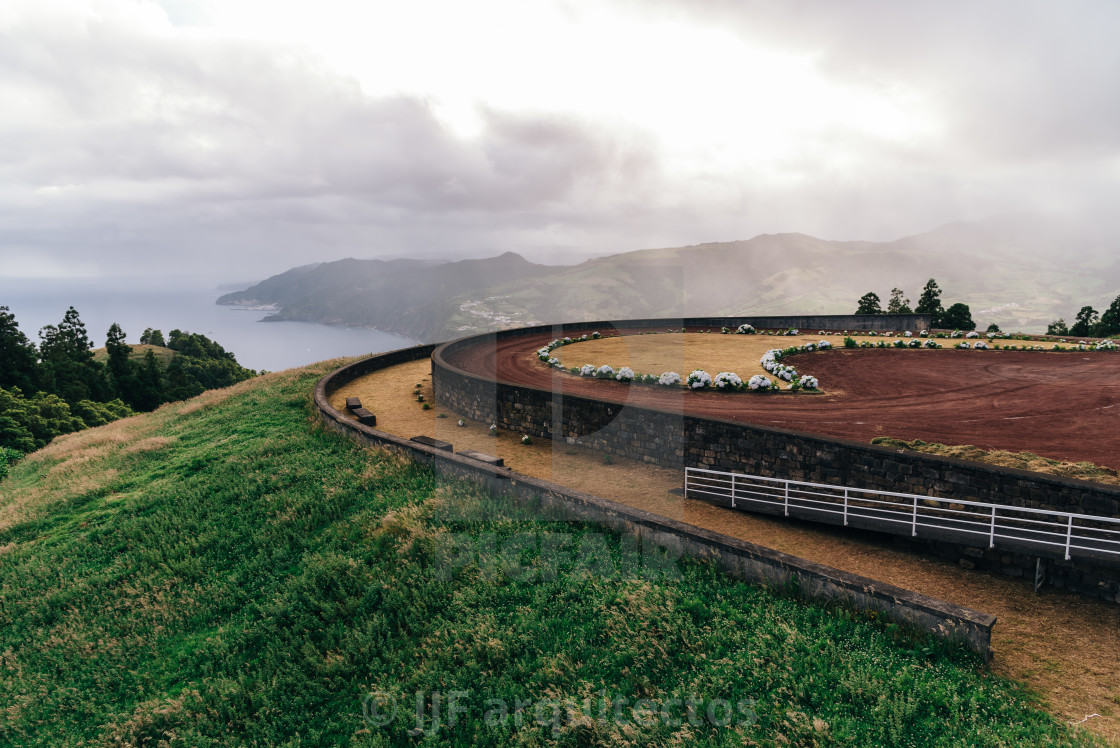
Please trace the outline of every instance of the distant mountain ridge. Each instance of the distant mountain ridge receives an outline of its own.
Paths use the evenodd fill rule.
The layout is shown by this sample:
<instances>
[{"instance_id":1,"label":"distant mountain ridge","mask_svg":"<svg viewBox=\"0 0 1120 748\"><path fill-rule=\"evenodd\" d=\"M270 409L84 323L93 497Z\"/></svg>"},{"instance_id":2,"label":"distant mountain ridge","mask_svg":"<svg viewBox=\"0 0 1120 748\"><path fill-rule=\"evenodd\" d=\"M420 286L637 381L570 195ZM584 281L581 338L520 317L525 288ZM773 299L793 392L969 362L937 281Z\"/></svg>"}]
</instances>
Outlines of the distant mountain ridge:
<instances>
[{"instance_id":1,"label":"distant mountain ridge","mask_svg":"<svg viewBox=\"0 0 1120 748\"><path fill-rule=\"evenodd\" d=\"M983 327L994 321L1006 330L1043 331L1050 320L1064 316L1068 322L1083 303L1103 307L1120 292L1120 265L1110 252L1075 246L1062 251L1060 238L1003 231L997 226L959 222L890 242L824 240L798 233L766 234L747 240L633 251L589 260L574 266L541 266L511 252L491 258L432 264L416 260L342 260L294 268L245 290L221 296L219 304L273 304L279 311L269 318L370 326L431 342L500 328L563 321L732 314L851 313L864 292L875 290L885 302L896 285L915 303L925 281L937 278L945 305L959 301L970 305L975 320Z\"/></svg>"}]
</instances>

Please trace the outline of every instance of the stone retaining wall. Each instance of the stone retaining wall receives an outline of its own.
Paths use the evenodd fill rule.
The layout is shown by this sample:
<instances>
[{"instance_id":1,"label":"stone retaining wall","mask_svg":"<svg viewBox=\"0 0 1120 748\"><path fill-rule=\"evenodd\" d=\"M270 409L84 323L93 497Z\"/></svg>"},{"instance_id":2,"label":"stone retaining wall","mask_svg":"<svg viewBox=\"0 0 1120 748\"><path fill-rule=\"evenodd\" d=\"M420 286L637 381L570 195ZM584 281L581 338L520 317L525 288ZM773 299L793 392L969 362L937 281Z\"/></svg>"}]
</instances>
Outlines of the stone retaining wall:
<instances>
[{"instance_id":1,"label":"stone retaining wall","mask_svg":"<svg viewBox=\"0 0 1120 748\"><path fill-rule=\"evenodd\" d=\"M855 441L686 415L682 412L605 402L563 393L560 377L557 391L495 382L463 371L447 363L446 355L467 346L492 344L496 339L527 334L520 330L461 339L441 346L432 353L435 396L440 403L469 417L544 439L559 439L608 453L675 469L697 467L805 481L1113 517L1120 517L1120 490L1098 484L871 445ZM1065 561L1060 550L1046 555L1050 584L1114 602L1120 602L1120 563ZM956 557L964 568L985 568L1014 577L1034 576L1035 558L1014 554L991 554L987 549L943 543L938 552ZM575 334L597 327L593 322L550 328L558 334ZM644 320L645 327L670 327L673 320ZM633 320L618 327L634 327Z\"/></svg>"},{"instance_id":2,"label":"stone retaining wall","mask_svg":"<svg viewBox=\"0 0 1120 748\"><path fill-rule=\"evenodd\" d=\"M410 456L448 477L480 483L492 492L538 508L553 518L594 522L624 534L636 536L643 545L667 549L672 557L684 555L714 561L727 573L752 583L794 591L812 601L876 612L880 617L929 634L960 642L986 659L990 658L990 639L994 616L963 608L931 597L835 569L574 490L422 444L358 423L330 405L329 396L353 379L378 369L427 357L435 346L419 346L372 357L333 371L318 382L312 399L325 426L346 434L358 442Z\"/></svg>"}]
</instances>

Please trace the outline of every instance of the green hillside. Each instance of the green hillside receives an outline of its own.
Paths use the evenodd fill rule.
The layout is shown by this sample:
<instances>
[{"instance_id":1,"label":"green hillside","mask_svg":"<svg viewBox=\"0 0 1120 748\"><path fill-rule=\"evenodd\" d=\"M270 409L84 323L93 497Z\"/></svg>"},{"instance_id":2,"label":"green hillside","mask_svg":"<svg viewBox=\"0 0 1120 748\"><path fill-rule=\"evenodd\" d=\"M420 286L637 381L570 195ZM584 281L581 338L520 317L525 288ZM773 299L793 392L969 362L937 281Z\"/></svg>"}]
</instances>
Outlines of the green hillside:
<instances>
[{"instance_id":1,"label":"green hillside","mask_svg":"<svg viewBox=\"0 0 1120 748\"><path fill-rule=\"evenodd\" d=\"M0 489L0 745L578 745L620 744L979 745L1083 744L1089 739L1045 714L1017 687L994 676L972 655L842 612L832 612L729 580L709 566L690 562L645 579L618 537L577 523L547 522L406 461L361 449L312 423L309 394L316 379L339 362L267 375L95 429L70 434L19 461ZM417 692L426 709L425 733L415 732ZM576 706L561 719L549 705L568 699ZM442 694L440 723L433 726L433 692Z\"/></svg>"}]
</instances>

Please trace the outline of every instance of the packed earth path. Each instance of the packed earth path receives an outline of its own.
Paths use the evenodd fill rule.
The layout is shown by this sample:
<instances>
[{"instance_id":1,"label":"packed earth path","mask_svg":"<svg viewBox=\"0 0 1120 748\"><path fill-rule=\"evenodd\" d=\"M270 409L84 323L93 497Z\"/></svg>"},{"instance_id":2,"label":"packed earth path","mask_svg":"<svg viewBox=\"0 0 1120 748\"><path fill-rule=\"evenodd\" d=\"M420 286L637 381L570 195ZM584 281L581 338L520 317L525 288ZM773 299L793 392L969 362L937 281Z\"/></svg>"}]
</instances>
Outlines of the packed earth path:
<instances>
[{"instance_id":1,"label":"packed earth path","mask_svg":"<svg viewBox=\"0 0 1120 748\"><path fill-rule=\"evenodd\" d=\"M1089 351L958 350L949 347L958 340L944 339L945 349L843 349L839 337L828 338L834 349L800 354L782 361L820 379L822 394L781 392L771 394L694 391L587 378L550 368L538 359L536 351L553 340L549 334L485 341L447 355L446 362L465 371L506 383L620 403L862 441L882 436L1032 453L1076 462L1088 461L1116 469L1120 468L1120 353ZM714 342L749 337L768 347L781 348L821 340L820 336L742 336L698 335ZM624 340L642 341L653 336L620 329ZM581 342L555 350L575 356Z\"/></svg>"}]
</instances>

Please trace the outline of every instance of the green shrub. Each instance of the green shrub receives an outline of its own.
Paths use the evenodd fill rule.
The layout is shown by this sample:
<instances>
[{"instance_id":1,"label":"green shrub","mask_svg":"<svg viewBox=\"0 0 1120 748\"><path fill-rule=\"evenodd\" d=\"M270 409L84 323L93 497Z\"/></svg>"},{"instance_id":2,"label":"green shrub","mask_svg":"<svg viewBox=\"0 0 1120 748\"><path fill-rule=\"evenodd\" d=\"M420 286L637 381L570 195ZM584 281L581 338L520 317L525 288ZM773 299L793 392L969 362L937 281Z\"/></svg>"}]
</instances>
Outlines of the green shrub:
<instances>
[{"instance_id":1,"label":"green shrub","mask_svg":"<svg viewBox=\"0 0 1120 748\"><path fill-rule=\"evenodd\" d=\"M15 464L22 456L22 453L9 447L0 447L0 480L7 476L10 466Z\"/></svg>"}]
</instances>

